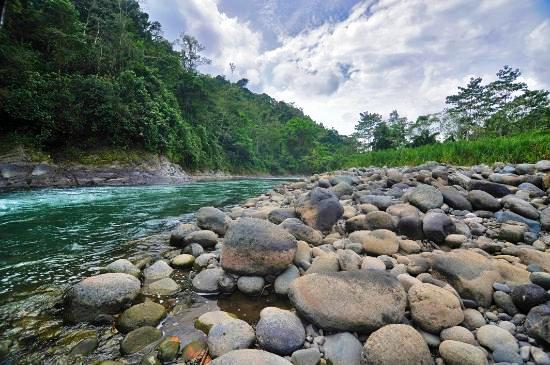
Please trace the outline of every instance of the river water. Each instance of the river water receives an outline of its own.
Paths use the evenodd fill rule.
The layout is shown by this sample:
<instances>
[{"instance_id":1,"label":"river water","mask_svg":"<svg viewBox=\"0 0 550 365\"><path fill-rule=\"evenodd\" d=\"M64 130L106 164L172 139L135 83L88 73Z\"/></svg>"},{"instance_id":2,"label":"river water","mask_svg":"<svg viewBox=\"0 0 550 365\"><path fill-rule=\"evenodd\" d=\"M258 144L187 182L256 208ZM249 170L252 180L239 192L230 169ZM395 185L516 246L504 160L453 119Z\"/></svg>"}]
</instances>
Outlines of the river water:
<instances>
[{"instance_id":1,"label":"river water","mask_svg":"<svg viewBox=\"0 0 550 365\"><path fill-rule=\"evenodd\" d=\"M0 299L0 303L10 299L15 294L30 292L35 288L43 285L72 283L85 276L97 272L98 267L122 257L126 257L134 248L130 240L168 230L180 222L192 221L194 212L204 206L224 207L234 205L267 191L282 181L274 179L251 179L222 181L196 182L178 186L98 187L49 189L0 193Z\"/></svg>"}]
</instances>

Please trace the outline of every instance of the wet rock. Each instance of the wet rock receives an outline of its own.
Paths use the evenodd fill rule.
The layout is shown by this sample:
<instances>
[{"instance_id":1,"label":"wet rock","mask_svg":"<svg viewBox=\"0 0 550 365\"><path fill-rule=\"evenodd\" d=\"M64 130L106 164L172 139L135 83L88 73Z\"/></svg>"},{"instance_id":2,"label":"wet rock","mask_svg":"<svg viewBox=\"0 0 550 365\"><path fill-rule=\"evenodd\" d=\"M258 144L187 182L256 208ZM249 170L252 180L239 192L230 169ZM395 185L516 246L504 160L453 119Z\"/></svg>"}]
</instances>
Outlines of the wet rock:
<instances>
[{"instance_id":1,"label":"wet rock","mask_svg":"<svg viewBox=\"0 0 550 365\"><path fill-rule=\"evenodd\" d=\"M439 189L443 196L445 203L454 209L461 210L472 211L472 206L468 199L455 188L453 187L448 187L444 186Z\"/></svg>"},{"instance_id":2,"label":"wet rock","mask_svg":"<svg viewBox=\"0 0 550 365\"><path fill-rule=\"evenodd\" d=\"M93 352L97 347L99 343L97 338L98 337L94 336L92 337L86 338L77 343L71 350L69 354L70 356L74 357L81 356L85 356Z\"/></svg>"},{"instance_id":3,"label":"wet rock","mask_svg":"<svg viewBox=\"0 0 550 365\"><path fill-rule=\"evenodd\" d=\"M70 288L65 297L65 315L68 320L72 322L92 321L101 314L116 314L129 304L138 294L140 290L140 281L131 275L122 273L108 273L89 277Z\"/></svg>"},{"instance_id":4,"label":"wet rock","mask_svg":"<svg viewBox=\"0 0 550 365\"><path fill-rule=\"evenodd\" d=\"M213 311L205 313L198 317L194 324L194 327L200 330L206 334L208 334L211 328L215 325L220 323L224 323L238 318L235 315L231 313L223 311Z\"/></svg>"},{"instance_id":5,"label":"wet rock","mask_svg":"<svg viewBox=\"0 0 550 365\"><path fill-rule=\"evenodd\" d=\"M397 253L399 248L399 242L396 235L392 231L381 229L370 232L368 231L357 231L350 234L349 239L353 242L361 243L365 252L374 255L391 255Z\"/></svg>"},{"instance_id":6,"label":"wet rock","mask_svg":"<svg viewBox=\"0 0 550 365\"><path fill-rule=\"evenodd\" d=\"M434 187L429 185L422 184L414 188L413 188L408 197L409 202L413 205L417 207L421 210L425 212L431 209L438 208L442 206L444 201L442 193Z\"/></svg>"},{"instance_id":7,"label":"wet rock","mask_svg":"<svg viewBox=\"0 0 550 365\"><path fill-rule=\"evenodd\" d=\"M289 290L290 286L294 280L300 277L300 273L298 269L295 265L290 265L286 270L277 277L274 283L274 289L276 294L283 295L287 295Z\"/></svg>"},{"instance_id":8,"label":"wet rock","mask_svg":"<svg viewBox=\"0 0 550 365\"><path fill-rule=\"evenodd\" d=\"M344 331L371 332L388 323L398 323L403 316L406 304L406 294L398 280L391 276L377 271L366 270L334 273L321 273L302 276L294 281L290 288L289 295L290 301L302 316L319 327L327 330Z\"/></svg>"},{"instance_id":9,"label":"wet rock","mask_svg":"<svg viewBox=\"0 0 550 365\"><path fill-rule=\"evenodd\" d=\"M296 315L289 311L280 309L273 307L266 307L260 313L260 319L256 326L256 335L260 347L268 351L281 355L290 355L296 350L302 347L306 337L305 330L300 320Z\"/></svg>"},{"instance_id":10,"label":"wet rock","mask_svg":"<svg viewBox=\"0 0 550 365\"><path fill-rule=\"evenodd\" d=\"M119 259L109 264L103 268L102 272L109 273L125 273L139 278L141 271L132 263L126 259Z\"/></svg>"},{"instance_id":11,"label":"wet rock","mask_svg":"<svg viewBox=\"0 0 550 365\"><path fill-rule=\"evenodd\" d=\"M428 347L421 335L411 326L399 324L393 324L382 327L370 335L365 344L363 350L361 365L400 364L408 364L429 365L434 364Z\"/></svg>"},{"instance_id":12,"label":"wet rock","mask_svg":"<svg viewBox=\"0 0 550 365\"><path fill-rule=\"evenodd\" d=\"M485 353L478 347L467 343L450 340L446 340L441 343L439 347L439 353L447 365L484 365L488 364Z\"/></svg>"},{"instance_id":13,"label":"wet rock","mask_svg":"<svg viewBox=\"0 0 550 365\"><path fill-rule=\"evenodd\" d=\"M260 365L258 364L267 365L292 365L289 361L284 358L268 352L260 350L245 349L241 350L232 351L214 360L210 365Z\"/></svg>"},{"instance_id":14,"label":"wet rock","mask_svg":"<svg viewBox=\"0 0 550 365\"><path fill-rule=\"evenodd\" d=\"M297 243L295 237L280 227L263 220L252 218L243 218L233 223L227 231L221 253L221 266L228 271L248 275L264 275L277 273L287 268L292 262L296 251Z\"/></svg>"},{"instance_id":15,"label":"wet rock","mask_svg":"<svg viewBox=\"0 0 550 365\"><path fill-rule=\"evenodd\" d=\"M322 234L318 231L302 223L303 222L296 218L288 218L280 224L280 227L284 229L293 235L297 240L301 240L309 243L315 246L322 244L323 238Z\"/></svg>"},{"instance_id":16,"label":"wet rock","mask_svg":"<svg viewBox=\"0 0 550 365\"><path fill-rule=\"evenodd\" d=\"M480 210L495 211L499 210L501 207L501 203L494 197L490 194L486 192L479 190L473 190L468 193L468 198L472 205L474 209Z\"/></svg>"},{"instance_id":17,"label":"wet rock","mask_svg":"<svg viewBox=\"0 0 550 365\"><path fill-rule=\"evenodd\" d=\"M533 337L549 345L550 345L550 305L540 305L531 309L528 314L525 321L525 328L528 334Z\"/></svg>"},{"instance_id":18,"label":"wet rock","mask_svg":"<svg viewBox=\"0 0 550 365\"><path fill-rule=\"evenodd\" d=\"M132 354L141 350L147 346L157 341L162 338L162 333L160 330L150 326L145 326L134 330L130 332L125 336L120 345L121 354L128 355Z\"/></svg>"},{"instance_id":19,"label":"wet rock","mask_svg":"<svg viewBox=\"0 0 550 365\"><path fill-rule=\"evenodd\" d=\"M509 349L516 352L519 351L519 347L517 341L512 334L511 334L506 330L494 325L486 325L479 328L476 333L479 343L492 351L499 349Z\"/></svg>"},{"instance_id":20,"label":"wet rock","mask_svg":"<svg viewBox=\"0 0 550 365\"><path fill-rule=\"evenodd\" d=\"M299 200L298 205L297 212L301 219L308 225L320 231L329 231L343 213L343 209L336 195L329 190L321 188L313 188L306 196Z\"/></svg>"},{"instance_id":21,"label":"wet rock","mask_svg":"<svg viewBox=\"0 0 550 365\"><path fill-rule=\"evenodd\" d=\"M173 336L165 338L161 341L158 347L158 357L162 363L170 362L176 359L180 348L180 342L178 337Z\"/></svg>"},{"instance_id":22,"label":"wet rock","mask_svg":"<svg viewBox=\"0 0 550 365\"><path fill-rule=\"evenodd\" d=\"M197 231L194 231L187 234L184 239L185 244L189 244L196 243L200 245L204 248L213 248L218 242L218 236L215 232L208 230L201 230Z\"/></svg>"},{"instance_id":23,"label":"wet rock","mask_svg":"<svg viewBox=\"0 0 550 365\"><path fill-rule=\"evenodd\" d=\"M151 326L156 327L166 315L166 311L164 306L147 300L146 302L139 304L133 306L124 311L118 319L116 327L121 333L127 333L142 326Z\"/></svg>"},{"instance_id":24,"label":"wet rock","mask_svg":"<svg viewBox=\"0 0 550 365\"><path fill-rule=\"evenodd\" d=\"M409 303L413 320L422 328L427 331L433 333L439 333L443 329L458 325L465 319L458 298L446 290L431 284L424 283L416 285L409 289L408 294Z\"/></svg>"},{"instance_id":25,"label":"wet rock","mask_svg":"<svg viewBox=\"0 0 550 365\"><path fill-rule=\"evenodd\" d=\"M231 220L225 213L218 209L213 207L203 207L198 210L196 214L197 222L197 226L205 230L212 231L220 235L224 235L226 231L227 227L231 222Z\"/></svg>"},{"instance_id":26,"label":"wet rock","mask_svg":"<svg viewBox=\"0 0 550 365\"><path fill-rule=\"evenodd\" d=\"M181 254L176 256L171 260L170 264L171 266L176 268L181 269L191 268L193 265L195 261L195 257L193 255L187 254Z\"/></svg>"},{"instance_id":27,"label":"wet rock","mask_svg":"<svg viewBox=\"0 0 550 365\"><path fill-rule=\"evenodd\" d=\"M528 313L530 309L546 301L546 291L541 287L537 285L533 284L526 284L517 286L512 290L511 297L513 302L518 309L524 313Z\"/></svg>"},{"instance_id":28,"label":"wet rock","mask_svg":"<svg viewBox=\"0 0 550 365\"><path fill-rule=\"evenodd\" d=\"M177 247L184 247L188 244L184 240L185 236L194 231L196 231L199 229L195 225L191 224L184 223L179 225L171 232L170 241L170 245Z\"/></svg>"},{"instance_id":29,"label":"wet rock","mask_svg":"<svg viewBox=\"0 0 550 365\"><path fill-rule=\"evenodd\" d=\"M180 291L180 287L173 279L169 278L164 278L144 285L142 292L146 295L169 296L174 294Z\"/></svg>"},{"instance_id":30,"label":"wet rock","mask_svg":"<svg viewBox=\"0 0 550 365\"><path fill-rule=\"evenodd\" d=\"M144 278L146 282L151 282L165 278L169 277L173 273L173 269L163 260L159 260L144 270Z\"/></svg>"},{"instance_id":31,"label":"wet rock","mask_svg":"<svg viewBox=\"0 0 550 365\"><path fill-rule=\"evenodd\" d=\"M243 293L250 295L257 295L261 294L265 284L264 278L259 276L241 276L237 281L237 286L239 290Z\"/></svg>"},{"instance_id":32,"label":"wet rock","mask_svg":"<svg viewBox=\"0 0 550 365\"><path fill-rule=\"evenodd\" d=\"M208 336L208 344L209 352L212 357L219 357L234 350L249 348L253 343L255 339L254 329L250 325L243 321L238 319L219 323L211 327Z\"/></svg>"},{"instance_id":33,"label":"wet rock","mask_svg":"<svg viewBox=\"0 0 550 365\"><path fill-rule=\"evenodd\" d=\"M325 351L325 358L333 365L360 365L363 346L359 340L349 332L344 332L327 336L323 347Z\"/></svg>"},{"instance_id":34,"label":"wet rock","mask_svg":"<svg viewBox=\"0 0 550 365\"><path fill-rule=\"evenodd\" d=\"M224 278L225 274L224 270L220 268L210 268L212 269L207 269L200 272L193 278L192 283L193 287L197 292L202 293L211 294L218 293L219 289L218 282Z\"/></svg>"},{"instance_id":35,"label":"wet rock","mask_svg":"<svg viewBox=\"0 0 550 365\"><path fill-rule=\"evenodd\" d=\"M451 219L447 215L443 213L430 212L423 218L423 231L425 238L429 239L437 243L444 243L446 236L454 232L455 230L455 226Z\"/></svg>"}]
</instances>

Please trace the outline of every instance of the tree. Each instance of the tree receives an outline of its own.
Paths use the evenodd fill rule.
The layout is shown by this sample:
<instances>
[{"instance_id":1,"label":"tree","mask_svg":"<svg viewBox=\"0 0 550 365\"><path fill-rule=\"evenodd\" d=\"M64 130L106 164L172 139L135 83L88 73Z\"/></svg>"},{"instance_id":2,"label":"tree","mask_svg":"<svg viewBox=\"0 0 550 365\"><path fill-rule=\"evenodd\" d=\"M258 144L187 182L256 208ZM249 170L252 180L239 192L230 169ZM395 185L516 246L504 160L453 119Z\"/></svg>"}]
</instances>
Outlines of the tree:
<instances>
[{"instance_id":1,"label":"tree","mask_svg":"<svg viewBox=\"0 0 550 365\"><path fill-rule=\"evenodd\" d=\"M190 72L196 72L197 68L202 65L206 65L211 64L211 60L199 54L207 48L200 43L199 43L197 39L192 36L185 34L181 34L180 39L176 42L181 48L180 53L181 57L181 61L182 67L186 70Z\"/></svg>"},{"instance_id":2,"label":"tree","mask_svg":"<svg viewBox=\"0 0 550 365\"><path fill-rule=\"evenodd\" d=\"M374 136L374 131L378 125L382 123L383 119L382 115L375 113L371 113L367 111L360 113L360 118L355 127L354 136L363 148L367 147L371 143Z\"/></svg>"},{"instance_id":3,"label":"tree","mask_svg":"<svg viewBox=\"0 0 550 365\"><path fill-rule=\"evenodd\" d=\"M390 130L390 138L392 142L392 147L396 148L405 146L407 141L406 138L406 134L408 126L408 121L406 117L400 117L398 112L394 109L390 114L387 123Z\"/></svg>"},{"instance_id":4,"label":"tree","mask_svg":"<svg viewBox=\"0 0 550 365\"><path fill-rule=\"evenodd\" d=\"M422 116L419 116L415 122L410 125L407 133L409 137L410 141L409 145L413 147L417 147L423 145L429 144L433 144L437 143L437 137L439 132L435 131L437 127L435 126L441 122L438 117L434 115L426 115Z\"/></svg>"},{"instance_id":5,"label":"tree","mask_svg":"<svg viewBox=\"0 0 550 365\"><path fill-rule=\"evenodd\" d=\"M247 83L248 85L249 80L247 78L243 78L239 80L238 80L236 84L238 84L236 85L242 88L246 87Z\"/></svg>"}]
</instances>

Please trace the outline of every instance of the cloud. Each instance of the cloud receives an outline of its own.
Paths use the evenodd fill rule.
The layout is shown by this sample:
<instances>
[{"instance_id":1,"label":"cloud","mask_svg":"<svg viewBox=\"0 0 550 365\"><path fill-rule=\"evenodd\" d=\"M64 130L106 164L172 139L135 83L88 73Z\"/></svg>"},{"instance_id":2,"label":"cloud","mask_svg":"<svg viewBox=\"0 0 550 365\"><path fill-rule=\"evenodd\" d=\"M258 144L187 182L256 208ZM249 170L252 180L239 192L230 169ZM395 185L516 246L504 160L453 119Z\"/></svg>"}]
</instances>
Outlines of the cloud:
<instances>
[{"instance_id":1,"label":"cloud","mask_svg":"<svg viewBox=\"0 0 550 365\"><path fill-rule=\"evenodd\" d=\"M227 10L231 15L225 13L227 0L164 0L176 3L185 29L207 45L209 54L214 60L213 65L202 71L228 74L228 62L235 62L238 67L238 77L248 77L253 90L267 93L276 98L295 103L314 119L347 134L352 132L359 113L366 110L387 114L394 109L411 118L440 110L444 107L445 96L455 92L459 85L464 85L470 76L480 76L489 81L503 64L521 68L525 80L532 88L550 88L550 52L547 45L550 38L550 21L538 1L495 0L409 0L405 1L389 0L370 1L302 0L293 2L304 6L284 6L285 0L251 1L247 11L237 7ZM273 42L253 14L269 15L265 24L277 25L277 44ZM318 4L331 4L308 18L305 14ZM339 9L338 16L331 18L327 9ZM155 1L154 9L162 6L163 1ZM302 23L301 32L296 27Z\"/></svg>"}]
</instances>

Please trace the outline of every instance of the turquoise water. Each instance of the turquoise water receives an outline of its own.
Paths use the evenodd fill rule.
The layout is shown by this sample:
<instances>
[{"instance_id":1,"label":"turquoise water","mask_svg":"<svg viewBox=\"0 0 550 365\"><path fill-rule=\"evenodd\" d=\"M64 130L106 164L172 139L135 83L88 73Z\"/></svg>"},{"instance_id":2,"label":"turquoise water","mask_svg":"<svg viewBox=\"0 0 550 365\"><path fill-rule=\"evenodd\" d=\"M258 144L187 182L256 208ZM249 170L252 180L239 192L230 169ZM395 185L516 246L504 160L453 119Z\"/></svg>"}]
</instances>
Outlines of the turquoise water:
<instances>
[{"instance_id":1,"label":"turquoise water","mask_svg":"<svg viewBox=\"0 0 550 365\"><path fill-rule=\"evenodd\" d=\"M224 207L234 205L267 191L282 181L276 180L255 179L190 183L186 185L174 186L101 187L50 189L0 193L0 296L4 299L17 292L25 292L46 284L61 284L73 282L117 258L126 257L134 248L130 240L169 230L178 223L192 220L194 212L202 206Z\"/></svg>"}]
</instances>

